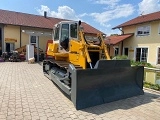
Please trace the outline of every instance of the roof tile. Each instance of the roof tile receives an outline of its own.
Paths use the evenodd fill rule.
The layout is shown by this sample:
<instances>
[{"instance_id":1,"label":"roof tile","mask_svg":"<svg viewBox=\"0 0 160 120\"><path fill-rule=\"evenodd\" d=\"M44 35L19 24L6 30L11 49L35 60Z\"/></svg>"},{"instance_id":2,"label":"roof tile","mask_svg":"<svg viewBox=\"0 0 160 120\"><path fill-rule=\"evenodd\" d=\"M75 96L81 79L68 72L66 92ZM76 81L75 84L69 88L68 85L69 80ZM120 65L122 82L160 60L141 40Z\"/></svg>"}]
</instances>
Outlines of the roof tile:
<instances>
[{"instance_id":1,"label":"roof tile","mask_svg":"<svg viewBox=\"0 0 160 120\"><path fill-rule=\"evenodd\" d=\"M114 45L130 37L134 35L133 33L129 33L131 34L126 34L120 35L110 36L106 37L105 42L105 44L110 44Z\"/></svg>"},{"instance_id":2,"label":"roof tile","mask_svg":"<svg viewBox=\"0 0 160 120\"><path fill-rule=\"evenodd\" d=\"M158 20L160 20L160 11L158 12L156 12L144 15L140 16L137 17L133 19L119 25L113 28L114 29L123 27L137 24L148 22Z\"/></svg>"},{"instance_id":3,"label":"roof tile","mask_svg":"<svg viewBox=\"0 0 160 120\"><path fill-rule=\"evenodd\" d=\"M35 15L29 14L18 12L4 10L0 10L0 23L3 24L16 25L32 27L43 28L49 29L53 29L53 26L57 23L64 20L66 21L66 19L64 19L49 17L45 18L44 16ZM88 24L84 22L82 22L82 26L84 27L84 32L89 33L102 33L102 32L96 29Z\"/></svg>"}]
</instances>

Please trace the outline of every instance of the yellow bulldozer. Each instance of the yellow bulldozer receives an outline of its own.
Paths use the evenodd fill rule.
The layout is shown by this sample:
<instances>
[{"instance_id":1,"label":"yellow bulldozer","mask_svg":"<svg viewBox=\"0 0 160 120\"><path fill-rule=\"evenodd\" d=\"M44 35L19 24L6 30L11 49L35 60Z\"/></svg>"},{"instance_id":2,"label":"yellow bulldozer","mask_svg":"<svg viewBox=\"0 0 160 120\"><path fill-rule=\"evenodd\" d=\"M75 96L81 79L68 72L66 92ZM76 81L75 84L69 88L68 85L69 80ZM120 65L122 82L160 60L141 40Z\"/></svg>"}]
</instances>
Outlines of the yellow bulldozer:
<instances>
[{"instance_id":1,"label":"yellow bulldozer","mask_svg":"<svg viewBox=\"0 0 160 120\"><path fill-rule=\"evenodd\" d=\"M53 43L48 44L47 55L52 57L47 59L43 61L43 71L45 76L46 76L55 83L57 87L61 89L65 95L69 96L74 105L77 110L93 106L99 105L105 103L127 98L138 95L144 94L143 88L143 84L144 66L139 66L131 67L130 60L111 60L107 50L107 48L104 42L104 38L102 34L92 34L84 33L81 25L81 21L62 21L54 26L53 33ZM105 59L101 59L105 56Z\"/></svg>"}]
</instances>

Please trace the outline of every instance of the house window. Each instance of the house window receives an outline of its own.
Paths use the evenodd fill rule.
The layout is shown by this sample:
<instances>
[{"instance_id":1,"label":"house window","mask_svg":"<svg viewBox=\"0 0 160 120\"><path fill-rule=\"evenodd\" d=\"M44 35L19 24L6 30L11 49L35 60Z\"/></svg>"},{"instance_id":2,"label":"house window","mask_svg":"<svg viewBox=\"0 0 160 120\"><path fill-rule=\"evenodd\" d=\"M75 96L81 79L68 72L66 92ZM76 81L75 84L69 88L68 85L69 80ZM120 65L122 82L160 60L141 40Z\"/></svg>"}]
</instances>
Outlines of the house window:
<instances>
[{"instance_id":1,"label":"house window","mask_svg":"<svg viewBox=\"0 0 160 120\"><path fill-rule=\"evenodd\" d=\"M119 53L119 48L114 48L114 53L116 57Z\"/></svg>"},{"instance_id":2,"label":"house window","mask_svg":"<svg viewBox=\"0 0 160 120\"><path fill-rule=\"evenodd\" d=\"M128 56L128 54L129 48L124 48L124 55Z\"/></svg>"},{"instance_id":3,"label":"house window","mask_svg":"<svg viewBox=\"0 0 160 120\"><path fill-rule=\"evenodd\" d=\"M147 62L147 60L148 48L136 48L136 61L143 62Z\"/></svg>"},{"instance_id":4,"label":"house window","mask_svg":"<svg viewBox=\"0 0 160 120\"><path fill-rule=\"evenodd\" d=\"M37 36L30 36L30 44L33 45L37 46Z\"/></svg>"},{"instance_id":5,"label":"house window","mask_svg":"<svg viewBox=\"0 0 160 120\"><path fill-rule=\"evenodd\" d=\"M150 35L150 26L140 26L142 27L138 27L137 30L137 36L145 36Z\"/></svg>"}]
</instances>

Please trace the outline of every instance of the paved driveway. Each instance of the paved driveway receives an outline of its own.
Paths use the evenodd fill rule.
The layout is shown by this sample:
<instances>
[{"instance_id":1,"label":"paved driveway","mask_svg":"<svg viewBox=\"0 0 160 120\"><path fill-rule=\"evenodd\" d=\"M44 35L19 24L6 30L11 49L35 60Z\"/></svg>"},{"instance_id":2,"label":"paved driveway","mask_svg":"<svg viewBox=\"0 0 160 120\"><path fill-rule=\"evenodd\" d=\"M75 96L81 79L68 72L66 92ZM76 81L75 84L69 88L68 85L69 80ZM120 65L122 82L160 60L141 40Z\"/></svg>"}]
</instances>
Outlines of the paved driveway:
<instances>
[{"instance_id":1,"label":"paved driveway","mask_svg":"<svg viewBox=\"0 0 160 120\"><path fill-rule=\"evenodd\" d=\"M13 119L20 120L30 120L28 119L37 120L69 120L120 120L160 120L160 94L158 93L145 90L145 95L134 97L127 99L105 104L85 109L77 111L74 107L71 101L64 96L51 81L44 77L42 71L42 67L38 64L29 64L25 62L13 63L8 62L4 63L0 63L0 120L15 120Z\"/></svg>"}]
</instances>

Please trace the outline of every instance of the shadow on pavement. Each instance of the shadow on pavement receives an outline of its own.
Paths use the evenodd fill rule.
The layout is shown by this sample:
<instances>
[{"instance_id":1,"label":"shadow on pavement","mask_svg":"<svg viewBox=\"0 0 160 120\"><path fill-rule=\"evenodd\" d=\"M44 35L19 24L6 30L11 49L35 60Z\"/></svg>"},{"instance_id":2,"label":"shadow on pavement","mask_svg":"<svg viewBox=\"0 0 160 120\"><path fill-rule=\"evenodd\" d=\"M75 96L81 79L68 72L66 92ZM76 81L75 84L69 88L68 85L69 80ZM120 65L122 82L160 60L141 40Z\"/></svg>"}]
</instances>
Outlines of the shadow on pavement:
<instances>
[{"instance_id":1,"label":"shadow on pavement","mask_svg":"<svg viewBox=\"0 0 160 120\"><path fill-rule=\"evenodd\" d=\"M119 109L123 109L125 110L133 108L139 106L150 103L151 101L152 103L154 99L156 99L160 98L160 95L153 94L145 92L144 95L142 95L134 97L121 100L112 102L110 103L108 103L96 106L84 109L82 111L98 115L108 112L109 112Z\"/></svg>"}]
</instances>

